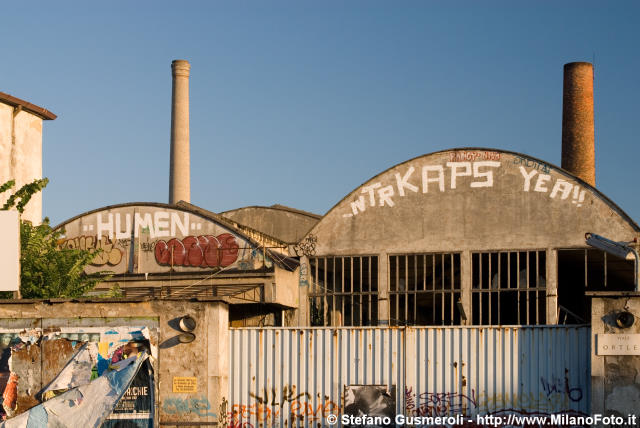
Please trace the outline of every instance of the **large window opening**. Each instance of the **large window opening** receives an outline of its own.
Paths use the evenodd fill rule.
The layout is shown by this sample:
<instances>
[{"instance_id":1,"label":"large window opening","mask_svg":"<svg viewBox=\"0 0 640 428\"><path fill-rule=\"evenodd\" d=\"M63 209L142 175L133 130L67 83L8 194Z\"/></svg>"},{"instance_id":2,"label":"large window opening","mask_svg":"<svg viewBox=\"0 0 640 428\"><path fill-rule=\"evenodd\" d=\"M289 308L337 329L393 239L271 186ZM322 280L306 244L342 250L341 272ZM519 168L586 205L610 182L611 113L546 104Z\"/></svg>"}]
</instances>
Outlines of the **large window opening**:
<instances>
[{"instance_id":1,"label":"large window opening","mask_svg":"<svg viewBox=\"0 0 640 428\"><path fill-rule=\"evenodd\" d=\"M310 259L311 274L313 281L309 294L310 322L312 326L376 326L378 322L378 256L346 256L344 257L319 257Z\"/></svg>"},{"instance_id":2,"label":"large window opening","mask_svg":"<svg viewBox=\"0 0 640 428\"><path fill-rule=\"evenodd\" d=\"M589 323L591 310L590 305L590 299L586 298L585 291L631 291L635 289L634 280L635 265L633 260L627 260L619 258L597 249L566 249L558 251L558 324Z\"/></svg>"},{"instance_id":3,"label":"large window opening","mask_svg":"<svg viewBox=\"0 0 640 428\"><path fill-rule=\"evenodd\" d=\"M542 251L504 251L502 252L492 252L472 253L472 324L477 325L534 325L546 323L546 253Z\"/></svg>"},{"instance_id":4,"label":"large window opening","mask_svg":"<svg viewBox=\"0 0 640 428\"><path fill-rule=\"evenodd\" d=\"M460 253L437 254L431 254L395 255L389 256L389 323L394 326L411 325L460 325L460 318L459 305L461 285L460 262Z\"/></svg>"}]
</instances>

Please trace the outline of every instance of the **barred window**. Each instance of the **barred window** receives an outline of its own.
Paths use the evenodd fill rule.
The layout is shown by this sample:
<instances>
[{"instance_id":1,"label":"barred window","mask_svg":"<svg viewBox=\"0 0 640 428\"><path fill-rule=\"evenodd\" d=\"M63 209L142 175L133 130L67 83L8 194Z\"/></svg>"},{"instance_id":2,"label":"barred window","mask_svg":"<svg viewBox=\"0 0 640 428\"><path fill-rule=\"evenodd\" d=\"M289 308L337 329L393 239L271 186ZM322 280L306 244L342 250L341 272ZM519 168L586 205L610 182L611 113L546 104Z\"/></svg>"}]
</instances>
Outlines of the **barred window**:
<instances>
[{"instance_id":1,"label":"barred window","mask_svg":"<svg viewBox=\"0 0 640 428\"><path fill-rule=\"evenodd\" d=\"M472 253L472 321L474 325L533 325L546 323L546 253L542 251L505 251L503 252L494 252Z\"/></svg>"},{"instance_id":2,"label":"barred window","mask_svg":"<svg viewBox=\"0 0 640 428\"><path fill-rule=\"evenodd\" d=\"M310 322L312 326L373 326L378 324L378 256L345 256L343 257L319 257L310 259L311 274L313 281L309 294Z\"/></svg>"},{"instance_id":3,"label":"barred window","mask_svg":"<svg viewBox=\"0 0 640 428\"><path fill-rule=\"evenodd\" d=\"M460 323L460 315L457 303L460 298L461 281L460 268L460 253L431 253L429 254L395 255L389 256L389 305L390 325L455 325Z\"/></svg>"}]
</instances>

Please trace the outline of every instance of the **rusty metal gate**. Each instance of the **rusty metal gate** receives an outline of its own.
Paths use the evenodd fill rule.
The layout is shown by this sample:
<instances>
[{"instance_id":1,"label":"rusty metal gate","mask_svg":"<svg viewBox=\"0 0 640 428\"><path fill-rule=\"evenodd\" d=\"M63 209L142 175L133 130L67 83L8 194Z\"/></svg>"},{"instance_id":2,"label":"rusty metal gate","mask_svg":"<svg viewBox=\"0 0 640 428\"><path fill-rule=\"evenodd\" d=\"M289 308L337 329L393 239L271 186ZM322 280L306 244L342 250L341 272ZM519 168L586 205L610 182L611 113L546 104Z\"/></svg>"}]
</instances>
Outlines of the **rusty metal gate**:
<instances>
[{"instance_id":1,"label":"rusty metal gate","mask_svg":"<svg viewBox=\"0 0 640 428\"><path fill-rule=\"evenodd\" d=\"M374 401L377 409L388 406L391 413L413 416L443 416L516 413L530 415L548 415L560 412L576 415L589 413L590 398L590 329L586 326L519 326L509 327L304 328L230 328L229 426L248 427L326 426L326 417L351 412L364 396Z\"/></svg>"}]
</instances>

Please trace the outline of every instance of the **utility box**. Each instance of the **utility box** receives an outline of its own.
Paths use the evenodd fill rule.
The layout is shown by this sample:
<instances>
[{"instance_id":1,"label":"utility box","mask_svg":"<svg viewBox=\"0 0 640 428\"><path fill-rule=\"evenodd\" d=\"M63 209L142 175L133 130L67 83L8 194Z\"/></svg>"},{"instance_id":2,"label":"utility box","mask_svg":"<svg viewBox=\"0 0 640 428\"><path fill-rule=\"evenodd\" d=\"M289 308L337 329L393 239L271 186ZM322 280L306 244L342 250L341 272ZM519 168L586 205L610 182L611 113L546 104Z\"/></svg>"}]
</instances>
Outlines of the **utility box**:
<instances>
[{"instance_id":1,"label":"utility box","mask_svg":"<svg viewBox=\"0 0 640 428\"><path fill-rule=\"evenodd\" d=\"M0 246L0 291L18 291L20 284L20 220L18 211L0 211L0 232L3 242Z\"/></svg>"}]
</instances>

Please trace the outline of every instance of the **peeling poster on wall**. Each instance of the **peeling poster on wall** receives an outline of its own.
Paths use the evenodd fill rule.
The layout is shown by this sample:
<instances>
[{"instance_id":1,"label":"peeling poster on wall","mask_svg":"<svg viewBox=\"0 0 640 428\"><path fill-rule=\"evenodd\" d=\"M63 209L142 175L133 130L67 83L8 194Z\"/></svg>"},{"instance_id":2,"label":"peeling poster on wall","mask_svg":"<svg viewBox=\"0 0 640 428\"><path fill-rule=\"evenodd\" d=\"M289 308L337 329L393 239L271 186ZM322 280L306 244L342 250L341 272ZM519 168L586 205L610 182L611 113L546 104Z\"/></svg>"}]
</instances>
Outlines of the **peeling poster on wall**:
<instances>
[{"instance_id":1,"label":"peeling poster on wall","mask_svg":"<svg viewBox=\"0 0 640 428\"><path fill-rule=\"evenodd\" d=\"M111 414L103 424L101 428L153 428L154 396L153 371L148 359L142 366Z\"/></svg>"}]
</instances>

